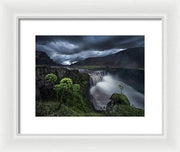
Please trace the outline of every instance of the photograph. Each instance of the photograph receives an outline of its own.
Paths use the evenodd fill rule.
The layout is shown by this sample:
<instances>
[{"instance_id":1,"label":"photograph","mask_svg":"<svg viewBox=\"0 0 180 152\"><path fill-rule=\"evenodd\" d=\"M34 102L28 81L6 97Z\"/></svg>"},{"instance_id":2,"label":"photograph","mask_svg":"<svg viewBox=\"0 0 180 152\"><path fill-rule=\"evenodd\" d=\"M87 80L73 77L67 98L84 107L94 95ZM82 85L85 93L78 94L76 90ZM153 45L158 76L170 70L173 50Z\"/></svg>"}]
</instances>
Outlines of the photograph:
<instances>
[{"instance_id":1,"label":"photograph","mask_svg":"<svg viewBox=\"0 0 180 152\"><path fill-rule=\"evenodd\" d=\"M35 116L38 117L89 117L145 117L145 100L144 96L145 92L145 35L36 35L35 38L35 83L36 87L35 94L36 92L35 109Z\"/></svg>"}]
</instances>

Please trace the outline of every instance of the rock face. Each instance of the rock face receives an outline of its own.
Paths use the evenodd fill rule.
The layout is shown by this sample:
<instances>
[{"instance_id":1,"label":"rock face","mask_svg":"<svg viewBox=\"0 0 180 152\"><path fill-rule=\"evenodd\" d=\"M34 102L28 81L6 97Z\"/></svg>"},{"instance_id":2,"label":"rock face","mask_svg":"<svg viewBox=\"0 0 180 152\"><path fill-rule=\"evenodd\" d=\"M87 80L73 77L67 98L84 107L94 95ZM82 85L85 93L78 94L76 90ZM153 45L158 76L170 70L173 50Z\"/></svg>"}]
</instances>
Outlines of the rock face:
<instances>
[{"instance_id":1,"label":"rock face","mask_svg":"<svg viewBox=\"0 0 180 152\"><path fill-rule=\"evenodd\" d=\"M57 77L57 83L61 82L59 81L64 77L68 77L72 79L73 81L73 83L78 83L80 82L82 78L82 74L77 70L69 70L65 68L63 68L59 66L41 66L37 65L36 68L36 101L44 101L50 98L54 98L55 92L53 90L53 85L45 81L45 76L50 73L54 73ZM89 82L89 77L87 73L86 77L87 75L86 79L88 82L87 86L84 88L83 88L85 93L88 93L90 85Z\"/></svg>"},{"instance_id":2,"label":"rock face","mask_svg":"<svg viewBox=\"0 0 180 152\"><path fill-rule=\"evenodd\" d=\"M87 65L85 66L95 65L111 67L111 66L115 67L130 68L144 68L144 47L141 47L137 48L133 48L121 51L117 53L103 57L100 57L88 58L82 61L76 62L78 63L73 64L73 66L82 66Z\"/></svg>"},{"instance_id":3,"label":"rock face","mask_svg":"<svg viewBox=\"0 0 180 152\"><path fill-rule=\"evenodd\" d=\"M41 51L36 51L36 65L47 65L52 66L56 66L59 64L55 63L52 59L50 59L46 53Z\"/></svg>"}]
</instances>

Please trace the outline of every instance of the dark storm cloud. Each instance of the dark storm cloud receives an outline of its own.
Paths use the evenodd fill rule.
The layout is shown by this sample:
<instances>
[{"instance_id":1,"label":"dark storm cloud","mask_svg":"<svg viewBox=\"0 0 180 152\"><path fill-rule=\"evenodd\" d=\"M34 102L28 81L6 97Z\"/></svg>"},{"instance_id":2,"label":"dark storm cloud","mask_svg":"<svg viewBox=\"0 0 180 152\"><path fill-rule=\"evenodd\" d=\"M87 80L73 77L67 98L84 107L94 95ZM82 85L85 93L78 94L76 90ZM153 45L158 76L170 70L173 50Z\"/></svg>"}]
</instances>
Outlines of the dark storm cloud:
<instances>
[{"instance_id":1,"label":"dark storm cloud","mask_svg":"<svg viewBox=\"0 0 180 152\"><path fill-rule=\"evenodd\" d=\"M122 50L123 49L137 47L143 47L144 45L144 36L36 36L36 51L40 50L46 52L50 57L51 58L57 62L63 64L70 64L77 61L90 57L103 56L115 53Z\"/></svg>"}]
</instances>

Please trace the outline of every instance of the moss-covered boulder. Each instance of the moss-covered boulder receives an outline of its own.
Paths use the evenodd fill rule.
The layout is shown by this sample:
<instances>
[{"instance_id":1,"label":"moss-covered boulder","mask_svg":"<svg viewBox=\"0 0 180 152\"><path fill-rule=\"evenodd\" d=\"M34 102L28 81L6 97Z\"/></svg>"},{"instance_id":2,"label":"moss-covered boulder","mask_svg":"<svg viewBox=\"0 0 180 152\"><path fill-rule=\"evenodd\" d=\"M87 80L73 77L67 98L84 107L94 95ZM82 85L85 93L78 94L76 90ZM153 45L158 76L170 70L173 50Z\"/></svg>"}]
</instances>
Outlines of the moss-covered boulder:
<instances>
[{"instance_id":1,"label":"moss-covered boulder","mask_svg":"<svg viewBox=\"0 0 180 152\"><path fill-rule=\"evenodd\" d=\"M118 104L129 105L130 105L130 103L127 97L128 96L126 96L123 94L113 93L115 94L112 94L111 98L110 96L111 102L112 105Z\"/></svg>"},{"instance_id":2,"label":"moss-covered boulder","mask_svg":"<svg viewBox=\"0 0 180 152\"><path fill-rule=\"evenodd\" d=\"M143 110L130 106L130 103L127 97L123 94L114 93L110 98L112 100L107 104L106 111L105 110L104 115L109 116L144 116L144 110Z\"/></svg>"}]
</instances>

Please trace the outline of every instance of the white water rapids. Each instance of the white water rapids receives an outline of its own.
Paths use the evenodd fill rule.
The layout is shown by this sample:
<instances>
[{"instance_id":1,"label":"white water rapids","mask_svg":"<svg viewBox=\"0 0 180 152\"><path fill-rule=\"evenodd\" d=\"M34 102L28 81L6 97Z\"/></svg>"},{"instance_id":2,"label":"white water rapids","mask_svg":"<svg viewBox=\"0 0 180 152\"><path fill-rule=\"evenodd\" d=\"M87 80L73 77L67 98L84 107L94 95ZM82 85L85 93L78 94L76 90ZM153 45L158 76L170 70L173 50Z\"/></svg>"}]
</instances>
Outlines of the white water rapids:
<instances>
[{"instance_id":1,"label":"white water rapids","mask_svg":"<svg viewBox=\"0 0 180 152\"><path fill-rule=\"evenodd\" d=\"M133 106L140 109L144 109L144 95L141 93L137 91L130 86L117 79L111 75L107 74L109 75L102 76L102 78L97 78L98 77L96 73L95 76L94 75L90 75L92 80L93 80L97 81L95 83L94 82L91 84L95 84L90 88L90 93L92 96L92 101L94 106L96 110L105 110L106 108L107 103L110 101L110 98L113 93L120 93L120 89L118 85L120 84L124 87L123 92L127 97L129 99L131 106ZM98 82L97 82L98 79L100 81ZM94 78L91 77L96 77Z\"/></svg>"}]
</instances>

